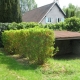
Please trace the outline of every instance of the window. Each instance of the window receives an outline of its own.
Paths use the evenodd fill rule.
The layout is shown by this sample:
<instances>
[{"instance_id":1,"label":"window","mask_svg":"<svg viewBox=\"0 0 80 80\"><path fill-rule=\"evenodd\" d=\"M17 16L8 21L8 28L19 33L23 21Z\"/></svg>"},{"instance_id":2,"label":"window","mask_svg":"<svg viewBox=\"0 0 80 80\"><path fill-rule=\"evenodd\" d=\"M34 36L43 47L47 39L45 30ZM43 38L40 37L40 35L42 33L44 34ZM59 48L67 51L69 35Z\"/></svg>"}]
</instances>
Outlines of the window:
<instances>
[{"instance_id":1,"label":"window","mask_svg":"<svg viewBox=\"0 0 80 80\"><path fill-rule=\"evenodd\" d=\"M57 18L57 22L64 22L64 18Z\"/></svg>"},{"instance_id":2,"label":"window","mask_svg":"<svg viewBox=\"0 0 80 80\"><path fill-rule=\"evenodd\" d=\"M62 21L61 20L61 18L58 18L58 22Z\"/></svg>"},{"instance_id":3,"label":"window","mask_svg":"<svg viewBox=\"0 0 80 80\"><path fill-rule=\"evenodd\" d=\"M64 22L64 18L61 18L61 22Z\"/></svg>"},{"instance_id":4,"label":"window","mask_svg":"<svg viewBox=\"0 0 80 80\"><path fill-rule=\"evenodd\" d=\"M51 18L48 18L48 22L51 22Z\"/></svg>"},{"instance_id":5,"label":"window","mask_svg":"<svg viewBox=\"0 0 80 80\"><path fill-rule=\"evenodd\" d=\"M48 18L46 16L46 24L48 22Z\"/></svg>"},{"instance_id":6,"label":"window","mask_svg":"<svg viewBox=\"0 0 80 80\"><path fill-rule=\"evenodd\" d=\"M51 18L47 18L46 16L46 23L51 22Z\"/></svg>"}]
</instances>

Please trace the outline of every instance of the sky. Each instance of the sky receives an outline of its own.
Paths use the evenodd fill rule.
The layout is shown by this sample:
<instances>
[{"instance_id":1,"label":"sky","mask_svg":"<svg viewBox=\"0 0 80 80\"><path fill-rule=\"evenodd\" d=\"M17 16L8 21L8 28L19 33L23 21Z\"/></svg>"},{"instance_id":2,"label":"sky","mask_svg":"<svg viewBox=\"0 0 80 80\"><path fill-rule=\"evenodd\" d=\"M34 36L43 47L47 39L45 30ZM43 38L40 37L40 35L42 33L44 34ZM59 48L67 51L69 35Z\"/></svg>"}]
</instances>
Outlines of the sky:
<instances>
[{"instance_id":1,"label":"sky","mask_svg":"<svg viewBox=\"0 0 80 80\"><path fill-rule=\"evenodd\" d=\"M62 9L64 5L66 8L70 2L71 3L76 6L80 7L80 0L59 0L59 4ZM53 2L55 0L35 0L36 4L37 2L38 7L48 4Z\"/></svg>"}]
</instances>

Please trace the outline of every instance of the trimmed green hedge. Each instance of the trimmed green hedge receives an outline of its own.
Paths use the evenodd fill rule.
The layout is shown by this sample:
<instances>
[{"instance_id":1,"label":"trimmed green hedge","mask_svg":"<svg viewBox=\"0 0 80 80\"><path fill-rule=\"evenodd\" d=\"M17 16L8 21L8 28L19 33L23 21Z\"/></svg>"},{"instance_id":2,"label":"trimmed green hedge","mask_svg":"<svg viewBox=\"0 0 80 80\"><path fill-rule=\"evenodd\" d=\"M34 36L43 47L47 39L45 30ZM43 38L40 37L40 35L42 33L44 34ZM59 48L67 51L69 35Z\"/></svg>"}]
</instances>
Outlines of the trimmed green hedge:
<instances>
[{"instance_id":1,"label":"trimmed green hedge","mask_svg":"<svg viewBox=\"0 0 80 80\"><path fill-rule=\"evenodd\" d=\"M34 62L37 62L39 64L45 63L44 62L48 57L53 55L53 53L54 47L53 49L54 41L54 34L52 30L41 28L31 28L29 29L15 30L6 31L2 33L2 38L5 51L9 54L14 54L14 53L16 54L17 53L21 55L21 56L25 56L26 57L30 59L28 60L34 60Z\"/></svg>"},{"instance_id":2,"label":"trimmed green hedge","mask_svg":"<svg viewBox=\"0 0 80 80\"><path fill-rule=\"evenodd\" d=\"M16 30L23 29L34 28L36 26L43 27L43 25L41 24L36 23L32 22L29 23L27 22L18 23L14 22L12 23L0 23L0 47L3 47L1 38L2 34L3 31L8 30Z\"/></svg>"},{"instance_id":3,"label":"trimmed green hedge","mask_svg":"<svg viewBox=\"0 0 80 80\"><path fill-rule=\"evenodd\" d=\"M0 29L1 31L8 30L14 30L23 29L34 28L36 26L43 27L43 25L38 23L32 22L24 22L18 23L14 22L12 23L0 23Z\"/></svg>"},{"instance_id":4,"label":"trimmed green hedge","mask_svg":"<svg viewBox=\"0 0 80 80\"><path fill-rule=\"evenodd\" d=\"M14 22L12 23L7 27L11 30L12 29L13 30L26 29L30 28L34 28L36 26L43 27L43 25L38 23L32 22L26 22L18 23Z\"/></svg>"},{"instance_id":5,"label":"trimmed green hedge","mask_svg":"<svg viewBox=\"0 0 80 80\"><path fill-rule=\"evenodd\" d=\"M46 28L47 28L55 30L66 30L65 22L58 22L60 23L52 24L47 24L43 27Z\"/></svg>"}]
</instances>

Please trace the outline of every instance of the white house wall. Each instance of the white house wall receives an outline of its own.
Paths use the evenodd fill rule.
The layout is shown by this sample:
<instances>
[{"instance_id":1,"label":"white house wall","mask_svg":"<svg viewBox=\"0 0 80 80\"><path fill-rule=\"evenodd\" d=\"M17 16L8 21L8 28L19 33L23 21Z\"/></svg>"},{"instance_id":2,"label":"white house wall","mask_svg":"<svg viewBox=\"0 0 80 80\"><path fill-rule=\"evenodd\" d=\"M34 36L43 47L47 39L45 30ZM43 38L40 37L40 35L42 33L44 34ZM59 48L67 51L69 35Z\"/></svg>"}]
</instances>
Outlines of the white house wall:
<instances>
[{"instance_id":1,"label":"white house wall","mask_svg":"<svg viewBox=\"0 0 80 80\"><path fill-rule=\"evenodd\" d=\"M57 23L57 18L63 18L64 20L64 16L60 10L55 4L52 9L51 9L47 15L45 15L45 17L42 21L41 23L44 24L46 24L46 18L51 18L51 23Z\"/></svg>"}]
</instances>

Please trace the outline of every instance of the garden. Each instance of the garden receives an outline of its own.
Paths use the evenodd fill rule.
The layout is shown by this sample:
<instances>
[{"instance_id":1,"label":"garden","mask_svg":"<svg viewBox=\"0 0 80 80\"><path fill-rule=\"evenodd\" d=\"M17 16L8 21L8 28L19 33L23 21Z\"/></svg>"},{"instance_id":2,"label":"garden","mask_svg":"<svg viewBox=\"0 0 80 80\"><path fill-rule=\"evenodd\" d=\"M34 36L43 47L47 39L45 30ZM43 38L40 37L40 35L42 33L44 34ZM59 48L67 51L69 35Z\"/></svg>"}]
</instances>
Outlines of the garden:
<instances>
[{"instance_id":1,"label":"garden","mask_svg":"<svg viewBox=\"0 0 80 80\"><path fill-rule=\"evenodd\" d=\"M37 23L33 23L35 22L28 23L24 22L20 23L12 22L14 23L0 23L0 58L0 79L3 80L80 80L80 64L79 66L80 61L79 56L73 55L68 55L62 56L64 55L59 56L55 56L57 51L58 51L57 48L54 48L55 41L54 30L64 30L75 31L79 32L80 30L80 22L79 18L72 17L65 20L65 22L63 22L55 24L48 24L44 25Z\"/></svg>"}]
</instances>

